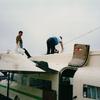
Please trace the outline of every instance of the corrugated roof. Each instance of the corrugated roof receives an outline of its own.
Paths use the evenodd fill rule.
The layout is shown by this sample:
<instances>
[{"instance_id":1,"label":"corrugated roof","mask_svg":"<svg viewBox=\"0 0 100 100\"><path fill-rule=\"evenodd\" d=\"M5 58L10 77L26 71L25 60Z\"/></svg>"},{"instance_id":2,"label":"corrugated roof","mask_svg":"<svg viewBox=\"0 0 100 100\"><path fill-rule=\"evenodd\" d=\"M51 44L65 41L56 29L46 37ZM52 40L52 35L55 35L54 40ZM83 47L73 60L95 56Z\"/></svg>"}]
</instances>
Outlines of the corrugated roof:
<instances>
[{"instance_id":1,"label":"corrugated roof","mask_svg":"<svg viewBox=\"0 0 100 100\"><path fill-rule=\"evenodd\" d=\"M72 54L68 54L63 53L59 54L53 54L38 56L36 56L31 59L33 61L43 62L48 63L48 68L59 72L60 71L65 67L67 67L70 60L71 60L72 56ZM43 67L43 65L40 66ZM44 67L45 67L45 66L44 65Z\"/></svg>"},{"instance_id":2,"label":"corrugated roof","mask_svg":"<svg viewBox=\"0 0 100 100\"><path fill-rule=\"evenodd\" d=\"M69 54L66 53L54 54L45 55L37 56L32 57L31 60L26 58L27 57L20 55L22 54L12 53L1 53L0 56L0 70L3 71L20 71L35 72L60 72L64 67L68 67L68 65L71 60L73 55L71 53ZM98 53L91 52L90 55L91 57L91 53L92 55L99 54L100 54L100 51L99 53L97 52ZM92 58L90 57L91 61L92 60L93 56ZM89 66L91 62L90 60L89 64Z\"/></svg>"},{"instance_id":3,"label":"corrugated roof","mask_svg":"<svg viewBox=\"0 0 100 100\"><path fill-rule=\"evenodd\" d=\"M36 64L30 60L28 59L24 56L20 54L16 53L12 52L14 53L11 52L9 53L1 53L0 56L0 71L23 71L38 72L46 72L40 68L36 67Z\"/></svg>"}]
</instances>

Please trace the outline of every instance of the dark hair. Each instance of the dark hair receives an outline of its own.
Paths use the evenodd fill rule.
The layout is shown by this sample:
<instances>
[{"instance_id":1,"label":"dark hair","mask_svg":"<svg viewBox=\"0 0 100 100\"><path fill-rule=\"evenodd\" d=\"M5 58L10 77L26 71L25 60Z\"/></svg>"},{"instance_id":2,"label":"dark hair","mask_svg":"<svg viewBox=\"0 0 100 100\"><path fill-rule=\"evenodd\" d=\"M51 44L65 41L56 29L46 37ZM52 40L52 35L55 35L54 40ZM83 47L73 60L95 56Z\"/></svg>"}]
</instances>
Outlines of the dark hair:
<instances>
[{"instance_id":1,"label":"dark hair","mask_svg":"<svg viewBox=\"0 0 100 100\"><path fill-rule=\"evenodd\" d=\"M23 31L19 31L19 33L23 33Z\"/></svg>"}]
</instances>

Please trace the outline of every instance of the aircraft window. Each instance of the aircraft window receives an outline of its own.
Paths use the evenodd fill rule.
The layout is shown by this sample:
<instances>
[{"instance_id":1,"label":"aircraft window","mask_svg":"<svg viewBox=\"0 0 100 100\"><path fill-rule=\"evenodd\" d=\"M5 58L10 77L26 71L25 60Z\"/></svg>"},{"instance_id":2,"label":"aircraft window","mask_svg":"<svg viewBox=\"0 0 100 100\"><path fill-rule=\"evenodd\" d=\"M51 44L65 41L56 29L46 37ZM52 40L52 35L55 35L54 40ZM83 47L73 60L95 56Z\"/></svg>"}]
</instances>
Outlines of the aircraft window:
<instances>
[{"instance_id":1,"label":"aircraft window","mask_svg":"<svg viewBox=\"0 0 100 100\"><path fill-rule=\"evenodd\" d=\"M42 89L46 89L50 90L51 88L51 81L47 80L38 79L32 78L30 78L29 84L30 86Z\"/></svg>"},{"instance_id":2,"label":"aircraft window","mask_svg":"<svg viewBox=\"0 0 100 100\"><path fill-rule=\"evenodd\" d=\"M84 84L83 87L83 97L85 98L89 98L93 99L100 100L100 87L93 86Z\"/></svg>"}]
</instances>

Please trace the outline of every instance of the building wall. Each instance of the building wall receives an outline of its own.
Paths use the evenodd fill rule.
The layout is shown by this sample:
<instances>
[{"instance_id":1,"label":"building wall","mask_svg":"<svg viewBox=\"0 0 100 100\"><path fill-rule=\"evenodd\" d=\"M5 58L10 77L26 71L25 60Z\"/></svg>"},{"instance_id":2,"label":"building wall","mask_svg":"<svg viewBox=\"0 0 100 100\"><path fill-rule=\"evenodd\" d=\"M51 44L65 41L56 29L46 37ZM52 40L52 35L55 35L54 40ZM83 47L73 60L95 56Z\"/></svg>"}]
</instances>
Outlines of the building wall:
<instances>
[{"instance_id":1,"label":"building wall","mask_svg":"<svg viewBox=\"0 0 100 100\"><path fill-rule=\"evenodd\" d=\"M22 85L22 88L25 85L25 86L29 86L30 83L29 83L30 78L34 78L34 79L48 80L48 81L51 81L52 84L51 84L51 89L56 91L57 94L57 100L58 100L58 88L59 88L59 73L54 74L54 73L33 73L33 74L27 74L27 75L25 75L25 76L23 74L19 74L17 76L15 76L17 80L18 84ZM43 89L38 89L38 91L42 91L42 92L39 92L42 97L42 94L43 94ZM25 82L22 82L22 77L23 77L23 81L25 81ZM31 91L28 89L28 91ZM24 84L22 85L22 83ZM34 87L31 87L34 88ZM24 76L24 77L23 76Z\"/></svg>"},{"instance_id":2,"label":"building wall","mask_svg":"<svg viewBox=\"0 0 100 100\"><path fill-rule=\"evenodd\" d=\"M73 88L73 96L77 96L78 97L74 100L95 100L97 99L85 98L83 96L83 87L85 84L88 85L98 87L100 87L100 80L99 82L100 78L100 53L98 52L92 52L89 57L88 65L87 66L83 66L83 67L78 69L75 74L74 77L73 85L74 83Z\"/></svg>"}]
</instances>

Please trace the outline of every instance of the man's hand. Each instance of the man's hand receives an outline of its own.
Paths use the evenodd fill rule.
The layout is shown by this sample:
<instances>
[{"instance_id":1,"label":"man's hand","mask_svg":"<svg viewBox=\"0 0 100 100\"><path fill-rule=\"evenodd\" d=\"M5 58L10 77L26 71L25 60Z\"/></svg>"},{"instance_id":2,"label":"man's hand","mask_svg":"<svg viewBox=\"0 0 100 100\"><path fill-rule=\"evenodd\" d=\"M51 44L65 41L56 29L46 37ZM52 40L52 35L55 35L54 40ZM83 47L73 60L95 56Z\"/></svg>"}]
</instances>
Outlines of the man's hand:
<instances>
[{"instance_id":1,"label":"man's hand","mask_svg":"<svg viewBox=\"0 0 100 100\"><path fill-rule=\"evenodd\" d=\"M55 48L54 53L58 53L60 52L56 49Z\"/></svg>"}]
</instances>

